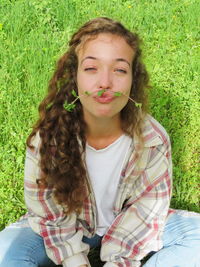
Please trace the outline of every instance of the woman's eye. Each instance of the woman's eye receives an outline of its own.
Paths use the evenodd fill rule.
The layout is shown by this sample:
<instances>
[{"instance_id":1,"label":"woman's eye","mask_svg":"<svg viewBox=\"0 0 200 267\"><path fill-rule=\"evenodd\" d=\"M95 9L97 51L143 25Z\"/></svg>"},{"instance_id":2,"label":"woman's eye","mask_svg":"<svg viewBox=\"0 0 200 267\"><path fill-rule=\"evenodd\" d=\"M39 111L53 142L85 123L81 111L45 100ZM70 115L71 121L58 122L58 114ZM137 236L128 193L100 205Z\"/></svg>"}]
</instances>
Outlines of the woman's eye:
<instances>
[{"instance_id":1,"label":"woman's eye","mask_svg":"<svg viewBox=\"0 0 200 267\"><path fill-rule=\"evenodd\" d=\"M118 71L117 72L126 74L128 72L126 70L122 69L117 69L114 71Z\"/></svg>"},{"instance_id":2,"label":"woman's eye","mask_svg":"<svg viewBox=\"0 0 200 267\"><path fill-rule=\"evenodd\" d=\"M87 67L89 68L85 68L84 71L95 71L97 69L93 67Z\"/></svg>"}]
</instances>

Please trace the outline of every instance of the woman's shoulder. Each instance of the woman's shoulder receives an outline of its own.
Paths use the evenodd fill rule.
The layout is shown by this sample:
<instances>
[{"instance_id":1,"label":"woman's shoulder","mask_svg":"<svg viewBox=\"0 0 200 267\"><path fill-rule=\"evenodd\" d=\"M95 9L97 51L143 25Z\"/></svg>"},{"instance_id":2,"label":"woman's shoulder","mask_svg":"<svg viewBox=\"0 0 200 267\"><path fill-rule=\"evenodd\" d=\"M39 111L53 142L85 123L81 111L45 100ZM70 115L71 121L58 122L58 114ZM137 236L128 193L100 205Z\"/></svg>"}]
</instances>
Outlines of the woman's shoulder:
<instances>
[{"instance_id":1,"label":"woman's shoulder","mask_svg":"<svg viewBox=\"0 0 200 267\"><path fill-rule=\"evenodd\" d=\"M39 155L39 151L41 142L41 138L38 130L35 135L31 138L31 142L30 143L31 147L27 146L27 152L33 156L35 156Z\"/></svg>"},{"instance_id":2,"label":"woman's shoulder","mask_svg":"<svg viewBox=\"0 0 200 267\"><path fill-rule=\"evenodd\" d=\"M166 130L155 118L148 114L145 118L144 123L143 132L144 142L144 146L146 147L153 146L161 144L166 144L167 146L170 142L170 139L168 134Z\"/></svg>"},{"instance_id":3,"label":"woman's shoulder","mask_svg":"<svg viewBox=\"0 0 200 267\"><path fill-rule=\"evenodd\" d=\"M40 145L41 139L39 132L38 130L35 135L32 137L31 141L31 145L35 147L38 147Z\"/></svg>"}]
</instances>

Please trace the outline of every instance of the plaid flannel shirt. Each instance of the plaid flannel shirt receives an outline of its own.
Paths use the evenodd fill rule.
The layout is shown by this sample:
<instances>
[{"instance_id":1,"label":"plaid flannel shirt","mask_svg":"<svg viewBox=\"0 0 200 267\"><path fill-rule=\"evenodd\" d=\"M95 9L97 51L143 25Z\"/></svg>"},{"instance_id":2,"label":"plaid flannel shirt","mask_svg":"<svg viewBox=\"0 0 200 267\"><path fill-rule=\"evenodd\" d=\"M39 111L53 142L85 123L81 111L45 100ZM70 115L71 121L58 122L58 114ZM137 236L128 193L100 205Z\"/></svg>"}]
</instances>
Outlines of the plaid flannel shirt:
<instances>
[{"instance_id":1,"label":"plaid flannel shirt","mask_svg":"<svg viewBox=\"0 0 200 267\"><path fill-rule=\"evenodd\" d=\"M101 253L101 260L105 262L105 267L134 267L141 266L140 262L150 251L159 251L162 247L162 242L161 238L169 212L169 208L171 192L172 169L170 140L165 130L155 119L148 115L145 121L143 133L145 142L142 152L138 155L138 140L134 138L127 154L121 177L117 195L113 211L115 215L115 219L105 234L102 240ZM83 209L80 215L74 213L68 216L64 214L62 206L57 204L53 196L53 191L51 188L39 189L36 182L40 174L40 170L38 164L40 156L39 153L40 140L38 133L32 141L35 148L34 151L27 147L25 166L25 200L28 210L27 215L29 224L36 233L43 237L47 255L57 264L61 264L65 267L75 267L85 264L90 265L87 256L90 246L82 241L83 236L91 237L95 234L96 228L96 208L94 195L89 178L90 192L84 203Z\"/></svg>"}]
</instances>

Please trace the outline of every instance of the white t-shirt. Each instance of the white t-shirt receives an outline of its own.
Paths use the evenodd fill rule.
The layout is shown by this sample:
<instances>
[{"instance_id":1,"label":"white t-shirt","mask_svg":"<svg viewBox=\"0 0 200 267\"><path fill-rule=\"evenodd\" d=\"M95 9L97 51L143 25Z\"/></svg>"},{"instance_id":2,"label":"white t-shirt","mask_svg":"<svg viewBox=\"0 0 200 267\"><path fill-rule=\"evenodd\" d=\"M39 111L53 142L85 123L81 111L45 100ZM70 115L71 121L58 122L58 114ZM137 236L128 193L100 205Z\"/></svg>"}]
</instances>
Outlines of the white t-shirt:
<instances>
[{"instance_id":1,"label":"white t-shirt","mask_svg":"<svg viewBox=\"0 0 200 267\"><path fill-rule=\"evenodd\" d=\"M96 201L97 209L97 229L96 233L101 236L104 235L108 227L110 226L114 219L113 207L115 200L119 183L122 170L125 158L129 147L131 143L131 138L125 134L120 136L117 140L107 147L103 149L97 150L86 143L86 161L88 172L90 177L94 192Z\"/></svg>"}]
</instances>

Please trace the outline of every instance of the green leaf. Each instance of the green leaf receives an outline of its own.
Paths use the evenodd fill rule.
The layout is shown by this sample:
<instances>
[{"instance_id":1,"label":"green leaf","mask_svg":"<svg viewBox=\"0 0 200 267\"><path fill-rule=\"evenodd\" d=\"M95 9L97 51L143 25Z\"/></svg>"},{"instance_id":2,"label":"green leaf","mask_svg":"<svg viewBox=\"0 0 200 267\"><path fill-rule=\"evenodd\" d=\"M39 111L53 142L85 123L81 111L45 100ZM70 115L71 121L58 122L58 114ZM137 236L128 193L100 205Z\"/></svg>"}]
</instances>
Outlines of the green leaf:
<instances>
[{"instance_id":1,"label":"green leaf","mask_svg":"<svg viewBox=\"0 0 200 267\"><path fill-rule=\"evenodd\" d=\"M142 106L142 103L139 103L135 102L135 106L139 108L143 107Z\"/></svg>"},{"instance_id":2,"label":"green leaf","mask_svg":"<svg viewBox=\"0 0 200 267\"><path fill-rule=\"evenodd\" d=\"M63 108L68 111L71 112L76 106L77 105L70 103L70 104L66 102L63 104Z\"/></svg>"},{"instance_id":3,"label":"green leaf","mask_svg":"<svg viewBox=\"0 0 200 267\"><path fill-rule=\"evenodd\" d=\"M106 90L104 89L103 89L99 91L98 90L97 94L100 98Z\"/></svg>"},{"instance_id":4,"label":"green leaf","mask_svg":"<svg viewBox=\"0 0 200 267\"><path fill-rule=\"evenodd\" d=\"M46 107L46 109L50 109L52 107L53 103L49 103Z\"/></svg>"},{"instance_id":5,"label":"green leaf","mask_svg":"<svg viewBox=\"0 0 200 267\"><path fill-rule=\"evenodd\" d=\"M72 94L74 97L78 97L78 96L75 90L72 90Z\"/></svg>"},{"instance_id":6,"label":"green leaf","mask_svg":"<svg viewBox=\"0 0 200 267\"><path fill-rule=\"evenodd\" d=\"M122 93L120 92L114 92L114 96L122 96Z\"/></svg>"},{"instance_id":7,"label":"green leaf","mask_svg":"<svg viewBox=\"0 0 200 267\"><path fill-rule=\"evenodd\" d=\"M85 94L88 96L92 95L91 94L90 92L86 91L85 90Z\"/></svg>"}]
</instances>

